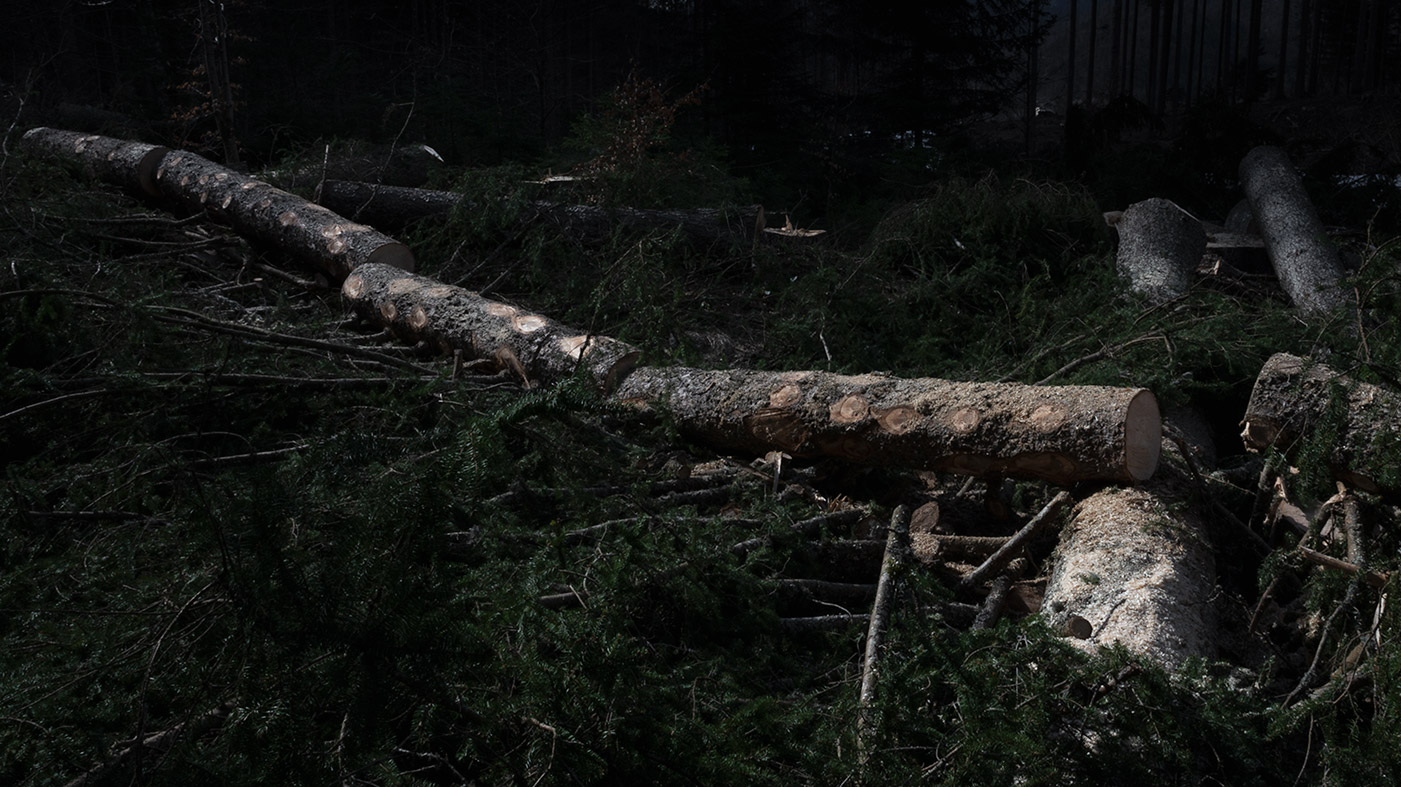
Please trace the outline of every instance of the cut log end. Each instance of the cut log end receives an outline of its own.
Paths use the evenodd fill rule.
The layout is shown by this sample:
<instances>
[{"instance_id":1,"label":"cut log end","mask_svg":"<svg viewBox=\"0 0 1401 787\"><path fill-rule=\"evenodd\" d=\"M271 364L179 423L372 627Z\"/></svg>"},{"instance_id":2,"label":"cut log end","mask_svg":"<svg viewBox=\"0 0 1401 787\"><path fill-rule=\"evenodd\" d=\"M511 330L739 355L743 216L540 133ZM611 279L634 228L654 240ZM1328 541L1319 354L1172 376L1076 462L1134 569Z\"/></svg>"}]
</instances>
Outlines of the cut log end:
<instances>
[{"instance_id":1,"label":"cut log end","mask_svg":"<svg viewBox=\"0 0 1401 787\"><path fill-rule=\"evenodd\" d=\"M157 183L157 175L161 162L170 151L169 147L157 146L148 151L140 160L137 167L137 178L140 189L146 195L152 197L159 197L160 193Z\"/></svg>"},{"instance_id":2,"label":"cut log end","mask_svg":"<svg viewBox=\"0 0 1401 787\"><path fill-rule=\"evenodd\" d=\"M414 272L416 267L415 259L411 250L403 244L395 242L383 244L377 248L366 258L362 264L378 263L388 265L409 272Z\"/></svg>"},{"instance_id":3,"label":"cut log end","mask_svg":"<svg viewBox=\"0 0 1401 787\"><path fill-rule=\"evenodd\" d=\"M1134 482L1142 482L1153 476L1159 463L1162 437L1161 415L1156 397L1145 388L1130 400L1125 417L1125 471Z\"/></svg>"}]
</instances>

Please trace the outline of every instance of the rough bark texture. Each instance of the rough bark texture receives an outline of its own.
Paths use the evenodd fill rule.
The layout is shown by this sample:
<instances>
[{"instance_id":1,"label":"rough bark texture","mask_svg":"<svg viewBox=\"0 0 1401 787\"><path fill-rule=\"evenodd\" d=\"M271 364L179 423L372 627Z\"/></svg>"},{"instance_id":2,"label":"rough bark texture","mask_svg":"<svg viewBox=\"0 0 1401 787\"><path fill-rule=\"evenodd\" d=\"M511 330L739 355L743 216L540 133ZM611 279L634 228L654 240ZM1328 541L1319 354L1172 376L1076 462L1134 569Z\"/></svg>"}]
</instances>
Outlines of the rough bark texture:
<instances>
[{"instance_id":1,"label":"rough bark texture","mask_svg":"<svg viewBox=\"0 0 1401 787\"><path fill-rule=\"evenodd\" d=\"M1245 447L1259 451L1272 446L1290 452L1307 443L1327 452L1326 457L1338 479L1370 492L1401 493L1401 470L1395 457L1401 456L1401 392L1349 379L1323 365L1284 352L1271 357L1259 372L1243 421Z\"/></svg>"},{"instance_id":2,"label":"rough bark texture","mask_svg":"<svg viewBox=\"0 0 1401 787\"><path fill-rule=\"evenodd\" d=\"M492 358L521 375L530 383L558 381L582 369L604 390L611 390L635 363L640 353L628 344L603 336L594 336L560 325L545 317L484 298L475 293L386 265L368 264L357 268L344 282L341 293L357 312L410 341L427 341L445 351L460 350L473 357Z\"/></svg>"},{"instance_id":3,"label":"rough bark texture","mask_svg":"<svg viewBox=\"0 0 1401 787\"><path fill-rule=\"evenodd\" d=\"M728 211L713 209L667 210L645 210L621 207L608 208L586 205L566 205L536 200L523 209L522 220L540 219L555 224L568 234L589 242L605 241L618 226L639 230L668 230L679 228L688 241L698 246L729 245L749 240L763 225L763 210L758 205ZM464 199L456 192L387 186L361 182L329 180L321 185L318 199L325 207L356 219L388 227L402 227L416 220L448 213Z\"/></svg>"},{"instance_id":4,"label":"rough bark texture","mask_svg":"<svg viewBox=\"0 0 1401 787\"><path fill-rule=\"evenodd\" d=\"M1181 295L1191 286L1206 247L1207 240L1200 222L1187 214L1169 200L1154 198L1132 205L1124 211L1116 225L1120 239L1117 260L1119 272L1129 279L1132 290L1147 295L1152 302L1159 303Z\"/></svg>"},{"instance_id":5,"label":"rough bark texture","mask_svg":"<svg viewBox=\"0 0 1401 787\"><path fill-rule=\"evenodd\" d=\"M414 269L414 257L406 246L368 226L350 221L323 207L185 151L173 151L163 159L156 171L156 183L161 194L195 211L202 210L249 238L273 245L317 267L338 281L360 266L371 263L381 263L410 271Z\"/></svg>"},{"instance_id":6,"label":"rough bark texture","mask_svg":"<svg viewBox=\"0 0 1401 787\"><path fill-rule=\"evenodd\" d=\"M157 166L170 149L152 144L129 141L96 135L39 127L30 130L22 137L21 147L32 154L76 164L90 176L147 196L158 196L155 177Z\"/></svg>"},{"instance_id":7,"label":"rough bark texture","mask_svg":"<svg viewBox=\"0 0 1401 787\"><path fill-rule=\"evenodd\" d=\"M1248 153L1240 164L1240 179L1280 284L1304 315L1319 315L1342 305L1346 299L1344 291L1337 287L1343 272L1336 249L1332 246L1299 178L1284 151L1276 147L1261 146Z\"/></svg>"},{"instance_id":8,"label":"rough bark texture","mask_svg":"<svg viewBox=\"0 0 1401 787\"><path fill-rule=\"evenodd\" d=\"M1074 644L1090 649L1118 643L1173 670L1191 656L1213 656L1215 618L1209 602L1215 582L1214 559L1201 521L1186 507L1175 505L1170 494L1139 488L1108 488L1079 503L1062 535L1042 609L1053 627L1072 631L1075 616L1087 620L1091 628L1088 638L1071 639Z\"/></svg>"},{"instance_id":9,"label":"rough bark texture","mask_svg":"<svg viewBox=\"0 0 1401 787\"><path fill-rule=\"evenodd\" d=\"M614 396L629 403L666 402L677 426L695 437L720 447L759 454L778 449L794 456L825 456L982 476L1013 476L1067 483L1090 479L1137 481L1150 477L1158 463L1161 424L1156 399L1147 390L1088 386L1042 387L1012 384L968 383L929 379L902 379L876 375L846 376L820 372L705 371L682 368L641 368L631 373Z\"/></svg>"}]
</instances>

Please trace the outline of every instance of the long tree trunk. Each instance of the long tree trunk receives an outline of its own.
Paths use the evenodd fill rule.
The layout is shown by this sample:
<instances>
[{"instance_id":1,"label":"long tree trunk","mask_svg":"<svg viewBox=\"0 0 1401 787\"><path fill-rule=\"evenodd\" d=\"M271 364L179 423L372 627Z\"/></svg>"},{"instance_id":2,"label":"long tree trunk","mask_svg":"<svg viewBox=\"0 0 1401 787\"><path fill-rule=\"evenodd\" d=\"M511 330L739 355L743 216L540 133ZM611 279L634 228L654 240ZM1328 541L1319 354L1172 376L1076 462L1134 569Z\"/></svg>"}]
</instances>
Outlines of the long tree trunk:
<instances>
[{"instance_id":1,"label":"long tree trunk","mask_svg":"<svg viewBox=\"0 0 1401 787\"><path fill-rule=\"evenodd\" d=\"M987 477L1015 476L1064 483L1090 479L1137 481L1152 476L1160 449L1160 420L1155 399L1148 390L1084 386L1042 387L1008 384L953 382L935 379L904 379L876 375L844 376L822 372L706 371L692 369L643 367L632 372L614 394L621 402L643 405L664 403L673 423L684 432L711 445L756 454L777 450L793 456L822 456Z\"/></svg>"},{"instance_id":2,"label":"long tree trunk","mask_svg":"<svg viewBox=\"0 0 1401 787\"><path fill-rule=\"evenodd\" d=\"M1293 455L1307 446L1322 453L1337 478L1369 492L1401 493L1401 469L1396 460L1401 451L1401 391L1355 381L1309 359L1282 353L1272 356L1260 370L1245 413L1242 437L1247 448L1260 452L1272 446Z\"/></svg>"},{"instance_id":3,"label":"long tree trunk","mask_svg":"<svg viewBox=\"0 0 1401 787\"><path fill-rule=\"evenodd\" d=\"M1192 283L1206 248L1207 238L1201 224L1169 200L1154 198L1133 205L1124 211L1116 226L1120 241L1116 261L1119 272L1129 279L1132 290L1146 295L1153 303L1161 303L1185 293Z\"/></svg>"},{"instance_id":4,"label":"long tree trunk","mask_svg":"<svg viewBox=\"0 0 1401 787\"><path fill-rule=\"evenodd\" d=\"M413 255L406 246L364 225L353 223L325 208L214 163L187 151L170 151L150 145L38 127L27 132L23 142L32 151L92 168L99 176L176 203L193 212L203 212L253 240L272 245L316 267L338 281L359 265L375 261L411 270L414 265Z\"/></svg>"},{"instance_id":5,"label":"long tree trunk","mask_svg":"<svg viewBox=\"0 0 1401 787\"><path fill-rule=\"evenodd\" d=\"M609 208L587 205L570 205L534 200L522 209L521 221L539 219L553 223L568 234L585 241L601 241L610 237L616 227L645 231L679 229L685 239L694 245L703 247L736 245L752 239L756 232L763 229L765 220L762 206L755 205L731 209L647 210L622 207ZM320 187L317 198L321 205L356 220L395 230L421 219L446 215L463 203L464 196L455 192L390 186L354 181L326 180Z\"/></svg>"},{"instance_id":6,"label":"long tree trunk","mask_svg":"<svg viewBox=\"0 0 1401 787\"><path fill-rule=\"evenodd\" d=\"M38 127L26 132L22 138L20 147L30 153L76 167L90 177L119 186L133 193L151 197L160 196L156 183L156 170L170 148L151 144L117 139L91 134Z\"/></svg>"},{"instance_id":7,"label":"long tree trunk","mask_svg":"<svg viewBox=\"0 0 1401 787\"><path fill-rule=\"evenodd\" d=\"M1239 168L1242 189L1249 200L1253 214L1263 236L1269 257L1282 286L1305 317L1317 317L1346 303L1346 293L1339 287L1342 271L1337 251L1330 243L1299 176L1284 151L1276 147L1262 146L1254 149L1244 157Z\"/></svg>"},{"instance_id":8,"label":"long tree trunk","mask_svg":"<svg viewBox=\"0 0 1401 787\"><path fill-rule=\"evenodd\" d=\"M640 354L636 348L608 337L588 334L559 324L549 318L481 297L477 293L385 265L369 264L358 268L343 282L342 295L357 313L410 342L424 341L446 352L460 350L472 358L485 358L523 378L527 384L555 383L582 371L602 390L612 390L634 365Z\"/></svg>"}]
</instances>

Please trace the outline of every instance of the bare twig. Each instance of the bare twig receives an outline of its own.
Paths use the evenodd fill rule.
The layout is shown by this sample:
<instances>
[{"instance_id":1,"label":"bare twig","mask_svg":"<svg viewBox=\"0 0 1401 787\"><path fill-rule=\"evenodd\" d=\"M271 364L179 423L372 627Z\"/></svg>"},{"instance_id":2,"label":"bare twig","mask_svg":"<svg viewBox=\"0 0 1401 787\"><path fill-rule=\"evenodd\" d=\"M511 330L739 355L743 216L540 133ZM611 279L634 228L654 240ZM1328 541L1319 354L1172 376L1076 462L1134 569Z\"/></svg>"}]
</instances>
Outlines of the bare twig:
<instances>
[{"instance_id":1,"label":"bare twig","mask_svg":"<svg viewBox=\"0 0 1401 787\"><path fill-rule=\"evenodd\" d=\"M893 511L887 536L885 553L868 626L862 678L859 697L859 712L857 741L860 761L864 764L869 755L869 747L875 724L872 708L875 699L876 683L879 672L879 660L895 589L895 578L903 559L911 512L907 506L901 504Z\"/></svg>"},{"instance_id":2,"label":"bare twig","mask_svg":"<svg viewBox=\"0 0 1401 787\"><path fill-rule=\"evenodd\" d=\"M1034 517L1015 534L1000 548L960 582L960 590L968 590L982 583L1005 567L1019 551L1049 523L1062 508L1071 501L1070 493L1062 491L1058 494Z\"/></svg>"}]
</instances>

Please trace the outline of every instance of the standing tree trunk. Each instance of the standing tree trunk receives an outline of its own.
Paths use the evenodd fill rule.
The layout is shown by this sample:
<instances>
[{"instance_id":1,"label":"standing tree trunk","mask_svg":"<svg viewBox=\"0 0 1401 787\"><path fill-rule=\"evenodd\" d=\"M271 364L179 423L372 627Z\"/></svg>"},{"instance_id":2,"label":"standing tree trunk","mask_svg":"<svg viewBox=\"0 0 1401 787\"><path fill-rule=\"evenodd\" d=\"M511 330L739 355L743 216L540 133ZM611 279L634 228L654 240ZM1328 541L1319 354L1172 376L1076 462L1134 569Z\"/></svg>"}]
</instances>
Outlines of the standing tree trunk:
<instances>
[{"instance_id":1,"label":"standing tree trunk","mask_svg":"<svg viewBox=\"0 0 1401 787\"><path fill-rule=\"evenodd\" d=\"M1284 151L1276 147L1262 146L1250 151L1241 162L1239 170L1241 182L1264 240L1269 257L1282 286L1305 317L1318 317L1344 304L1347 295L1339 286L1342 270L1336 249L1331 245L1300 179Z\"/></svg>"},{"instance_id":2,"label":"standing tree trunk","mask_svg":"<svg viewBox=\"0 0 1401 787\"><path fill-rule=\"evenodd\" d=\"M1065 117L1068 118L1074 102L1075 88L1075 78L1077 66L1076 53L1079 0L1070 0L1069 27L1067 62L1067 82L1065 108ZM1068 130L1070 125L1067 121L1066 126Z\"/></svg>"},{"instance_id":3,"label":"standing tree trunk","mask_svg":"<svg viewBox=\"0 0 1401 787\"><path fill-rule=\"evenodd\" d=\"M1095 99L1094 93L1095 73L1097 62L1097 24L1099 0L1091 0L1090 11L1089 38L1087 48L1087 58L1088 62L1085 99L1086 108L1093 107Z\"/></svg>"},{"instance_id":4,"label":"standing tree trunk","mask_svg":"<svg viewBox=\"0 0 1401 787\"><path fill-rule=\"evenodd\" d=\"M1259 89L1258 78L1260 66L1262 14L1262 0L1251 0L1250 12L1251 16L1248 31L1248 36L1245 93L1246 100L1254 100Z\"/></svg>"},{"instance_id":5,"label":"standing tree trunk","mask_svg":"<svg viewBox=\"0 0 1401 787\"><path fill-rule=\"evenodd\" d=\"M228 26L223 3L218 0L197 0L200 17L200 41L217 129L224 151L225 163L230 166L238 166L240 162L234 131L232 87L229 68L228 45Z\"/></svg>"},{"instance_id":6,"label":"standing tree trunk","mask_svg":"<svg viewBox=\"0 0 1401 787\"><path fill-rule=\"evenodd\" d=\"M1110 98L1116 97L1121 94L1123 62L1122 38L1123 30L1124 0L1115 0L1113 15L1112 32L1110 50Z\"/></svg>"},{"instance_id":7,"label":"standing tree trunk","mask_svg":"<svg viewBox=\"0 0 1401 787\"><path fill-rule=\"evenodd\" d=\"M1278 59L1274 89L1275 98L1285 98L1286 75L1288 66L1289 37L1291 6L1291 0L1282 0L1283 4L1280 25Z\"/></svg>"}]
</instances>

